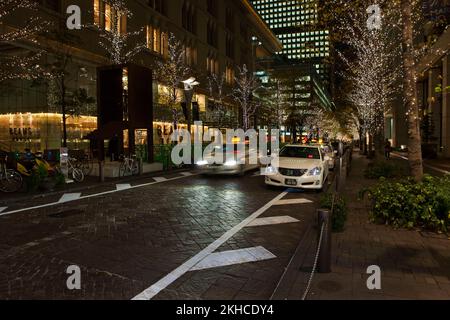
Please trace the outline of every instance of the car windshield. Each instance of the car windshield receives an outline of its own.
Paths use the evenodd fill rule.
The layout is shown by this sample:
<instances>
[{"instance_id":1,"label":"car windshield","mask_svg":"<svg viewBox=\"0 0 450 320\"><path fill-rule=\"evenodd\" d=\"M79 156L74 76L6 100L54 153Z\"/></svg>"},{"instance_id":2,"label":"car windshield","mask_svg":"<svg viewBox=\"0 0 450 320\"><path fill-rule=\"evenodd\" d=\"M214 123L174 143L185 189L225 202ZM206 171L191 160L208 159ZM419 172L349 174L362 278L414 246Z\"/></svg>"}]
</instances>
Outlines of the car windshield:
<instances>
[{"instance_id":1,"label":"car windshield","mask_svg":"<svg viewBox=\"0 0 450 320\"><path fill-rule=\"evenodd\" d=\"M320 153L318 148L306 147L291 147L287 146L289 147L284 147L280 152L279 156L282 157L300 158L309 159L320 159Z\"/></svg>"}]
</instances>

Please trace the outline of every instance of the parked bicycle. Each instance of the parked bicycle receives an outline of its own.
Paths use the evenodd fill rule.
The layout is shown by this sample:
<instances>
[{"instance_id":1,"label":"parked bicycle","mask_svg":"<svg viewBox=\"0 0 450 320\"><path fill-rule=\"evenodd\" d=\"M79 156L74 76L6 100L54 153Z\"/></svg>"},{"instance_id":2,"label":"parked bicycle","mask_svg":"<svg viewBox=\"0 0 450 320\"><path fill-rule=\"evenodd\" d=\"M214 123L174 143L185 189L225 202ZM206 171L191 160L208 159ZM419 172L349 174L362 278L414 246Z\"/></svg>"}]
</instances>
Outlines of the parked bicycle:
<instances>
[{"instance_id":1,"label":"parked bicycle","mask_svg":"<svg viewBox=\"0 0 450 320\"><path fill-rule=\"evenodd\" d=\"M85 175L82 169L76 165L77 161L77 160L73 158L69 158L68 161L68 172L69 176L72 176L73 180L77 182L81 182L84 181Z\"/></svg>"},{"instance_id":2,"label":"parked bicycle","mask_svg":"<svg viewBox=\"0 0 450 320\"><path fill-rule=\"evenodd\" d=\"M136 158L136 155L126 156L122 155L120 158L121 162L119 169L119 176L122 177L136 175L139 173L139 167L138 162Z\"/></svg>"},{"instance_id":3,"label":"parked bicycle","mask_svg":"<svg viewBox=\"0 0 450 320\"><path fill-rule=\"evenodd\" d=\"M85 176L89 176L92 172L94 164L93 160L89 154L86 154L81 157L73 160L73 165L77 168L82 170L84 175Z\"/></svg>"},{"instance_id":4,"label":"parked bicycle","mask_svg":"<svg viewBox=\"0 0 450 320\"><path fill-rule=\"evenodd\" d=\"M0 191L7 193L11 193L19 191L22 188L23 182L22 176L16 171L12 169L7 169L7 154L3 155L0 155L0 164L1 168L0 173Z\"/></svg>"}]
</instances>

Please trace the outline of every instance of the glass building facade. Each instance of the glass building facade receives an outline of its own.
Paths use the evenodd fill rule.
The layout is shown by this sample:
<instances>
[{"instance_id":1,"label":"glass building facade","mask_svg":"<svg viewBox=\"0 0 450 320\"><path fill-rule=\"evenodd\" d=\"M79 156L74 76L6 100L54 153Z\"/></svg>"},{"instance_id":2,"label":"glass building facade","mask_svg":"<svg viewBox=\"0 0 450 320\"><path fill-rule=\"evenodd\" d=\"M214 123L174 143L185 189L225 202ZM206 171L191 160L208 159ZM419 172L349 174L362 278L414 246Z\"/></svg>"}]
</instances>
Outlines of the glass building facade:
<instances>
[{"instance_id":1,"label":"glass building facade","mask_svg":"<svg viewBox=\"0 0 450 320\"><path fill-rule=\"evenodd\" d=\"M319 17L318 10L319 0L251 0L252 4L256 10L267 24L271 30L275 33L283 45L283 51L278 53L286 56L288 59L310 64L314 66L325 82L329 82L329 70L326 61L330 54L329 30L325 30L318 25Z\"/></svg>"}]
</instances>

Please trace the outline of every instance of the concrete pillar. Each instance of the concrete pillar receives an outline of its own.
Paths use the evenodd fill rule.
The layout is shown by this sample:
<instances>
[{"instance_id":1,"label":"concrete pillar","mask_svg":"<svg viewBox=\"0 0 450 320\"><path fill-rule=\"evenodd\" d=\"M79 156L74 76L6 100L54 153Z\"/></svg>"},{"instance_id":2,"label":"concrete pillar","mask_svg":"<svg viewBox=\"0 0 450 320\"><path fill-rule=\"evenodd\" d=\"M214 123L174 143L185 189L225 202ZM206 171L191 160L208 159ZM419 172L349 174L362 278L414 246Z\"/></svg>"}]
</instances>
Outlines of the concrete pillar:
<instances>
[{"instance_id":1,"label":"concrete pillar","mask_svg":"<svg viewBox=\"0 0 450 320\"><path fill-rule=\"evenodd\" d=\"M443 59L443 70L442 74L443 78L443 82L442 89L443 87L442 98L442 133L443 141L442 139L443 151L443 156L450 158L450 88L448 88L450 85L450 54L447 54Z\"/></svg>"}]
</instances>

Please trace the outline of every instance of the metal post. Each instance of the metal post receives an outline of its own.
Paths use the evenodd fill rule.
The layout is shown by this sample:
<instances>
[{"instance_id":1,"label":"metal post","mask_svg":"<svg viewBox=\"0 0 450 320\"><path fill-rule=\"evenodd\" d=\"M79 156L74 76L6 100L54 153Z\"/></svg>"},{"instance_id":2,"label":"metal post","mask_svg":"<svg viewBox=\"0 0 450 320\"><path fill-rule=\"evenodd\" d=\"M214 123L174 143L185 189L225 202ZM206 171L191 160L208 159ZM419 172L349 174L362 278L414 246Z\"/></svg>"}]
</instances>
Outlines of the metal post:
<instances>
[{"instance_id":1,"label":"metal post","mask_svg":"<svg viewBox=\"0 0 450 320\"><path fill-rule=\"evenodd\" d=\"M98 162L99 166L99 180L100 182L104 182L105 178L104 180L104 161L100 161Z\"/></svg>"},{"instance_id":2,"label":"metal post","mask_svg":"<svg viewBox=\"0 0 450 320\"><path fill-rule=\"evenodd\" d=\"M320 248L318 259L318 273L331 273L331 236L332 232L331 213L329 210L323 209L318 209L318 216L319 234L318 239L321 239ZM322 232L322 225L325 224L324 227Z\"/></svg>"}]
</instances>

